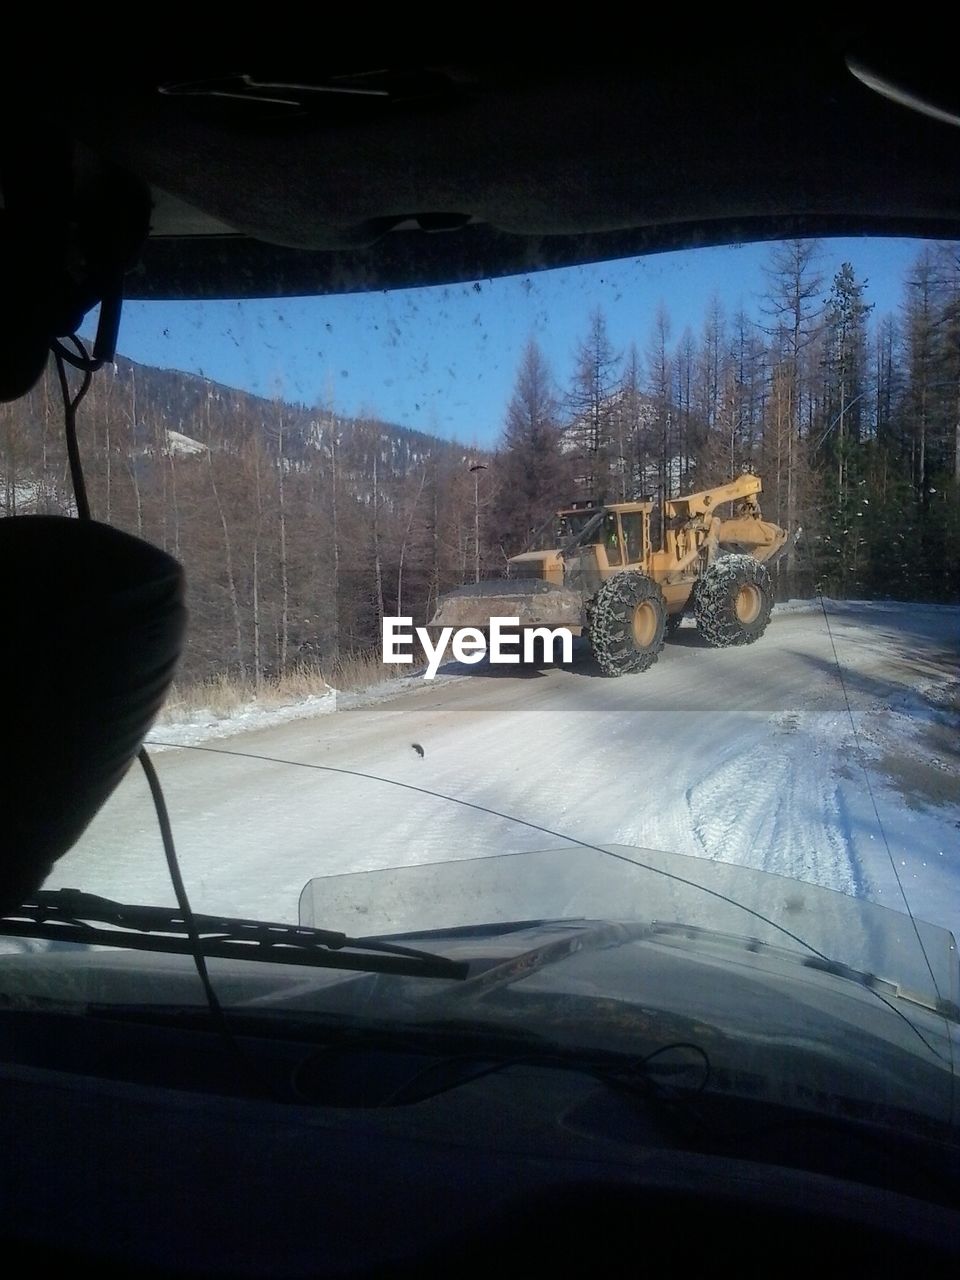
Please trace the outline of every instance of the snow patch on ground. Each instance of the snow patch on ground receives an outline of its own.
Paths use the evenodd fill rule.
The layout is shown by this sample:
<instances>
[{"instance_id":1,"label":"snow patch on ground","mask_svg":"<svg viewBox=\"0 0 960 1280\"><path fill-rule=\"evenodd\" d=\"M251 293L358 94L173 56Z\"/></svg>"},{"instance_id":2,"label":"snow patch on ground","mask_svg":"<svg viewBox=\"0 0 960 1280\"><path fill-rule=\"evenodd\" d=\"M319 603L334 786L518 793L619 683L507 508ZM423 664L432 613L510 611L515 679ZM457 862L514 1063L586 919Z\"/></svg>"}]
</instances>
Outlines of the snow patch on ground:
<instances>
[{"instance_id":1,"label":"snow patch on ground","mask_svg":"<svg viewBox=\"0 0 960 1280\"><path fill-rule=\"evenodd\" d=\"M323 693L279 704L264 705L252 700L228 713L218 713L209 708L201 708L189 713L172 713L168 719L164 715L154 726L145 743L154 750L163 750L175 747L198 745L204 742L282 725L293 721L328 715L336 712L383 704L423 687L425 683L418 674L386 680L360 690L343 692L331 687ZM441 687L466 677L441 671L427 687Z\"/></svg>"},{"instance_id":2,"label":"snow patch on ground","mask_svg":"<svg viewBox=\"0 0 960 1280\"><path fill-rule=\"evenodd\" d=\"M209 740L227 737L240 733L270 727L306 717L329 714L337 709L337 691L330 689L324 693L277 706L260 706L253 700L226 714L219 714L208 708L203 708L156 723L146 741L147 745L160 751L168 747L196 745Z\"/></svg>"},{"instance_id":3,"label":"snow patch on ground","mask_svg":"<svg viewBox=\"0 0 960 1280\"><path fill-rule=\"evenodd\" d=\"M850 718L838 711L811 714L792 709L770 718L771 733L749 748L732 743L729 757L697 780L685 793L694 830L703 854L710 859L747 866L821 884L852 896L864 896L863 874L855 855L843 793L832 767L837 758L856 749Z\"/></svg>"},{"instance_id":4,"label":"snow patch on ground","mask_svg":"<svg viewBox=\"0 0 960 1280\"><path fill-rule=\"evenodd\" d=\"M787 601L775 603L773 610L774 615L817 611L821 609L820 601L816 599L810 600L792 599Z\"/></svg>"},{"instance_id":5,"label":"snow patch on ground","mask_svg":"<svg viewBox=\"0 0 960 1280\"><path fill-rule=\"evenodd\" d=\"M208 446L176 430L167 429L166 434L168 451L172 454L193 455L205 452Z\"/></svg>"}]
</instances>

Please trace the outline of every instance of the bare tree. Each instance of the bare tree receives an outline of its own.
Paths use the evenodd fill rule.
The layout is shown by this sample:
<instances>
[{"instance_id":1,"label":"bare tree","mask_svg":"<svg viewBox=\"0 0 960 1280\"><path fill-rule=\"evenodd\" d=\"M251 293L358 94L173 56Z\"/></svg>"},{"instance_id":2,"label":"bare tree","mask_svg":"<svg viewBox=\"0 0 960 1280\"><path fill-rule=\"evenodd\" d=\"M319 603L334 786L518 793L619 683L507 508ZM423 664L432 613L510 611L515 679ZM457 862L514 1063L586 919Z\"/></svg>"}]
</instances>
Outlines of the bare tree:
<instances>
[{"instance_id":1,"label":"bare tree","mask_svg":"<svg viewBox=\"0 0 960 1280\"><path fill-rule=\"evenodd\" d=\"M821 335L823 309L821 298L823 278L817 266L820 250L818 242L810 240L791 240L773 248L766 270L768 291L761 308L770 322L766 332L772 339L771 375L775 383L777 431L778 486L784 486L783 516L791 533L798 525L798 495L805 482L806 454L800 445L802 426L811 395L809 376L811 365L804 357ZM786 556L787 573L793 569L794 548L791 541Z\"/></svg>"},{"instance_id":2,"label":"bare tree","mask_svg":"<svg viewBox=\"0 0 960 1280\"><path fill-rule=\"evenodd\" d=\"M672 367L669 343L671 324L665 305L661 302L657 311L647 353L648 379L654 414L654 426L657 445L657 498L659 518L659 536L662 542L665 528L664 502L673 495L675 485L679 486L679 474L674 451L673 429L674 423L674 407L672 397Z\"/></svg>"},{"instance_id":3,"label":"bare tree","mask_svg":"<svg viewBox=\"0 0 960 1280\"><path fill-rule=\"evenodd\" d=\"M614 394L619 378L620 357L615 353L609 338L605 316L598 307L591 316L588 333L576 350L574 375L567 402L572 419L571 438L576 441L582 461L590 498L601 499L610 495L614 485L614 471L622 459L616 458L615 439L616 407Z\"/></svg>"}]
</instances>

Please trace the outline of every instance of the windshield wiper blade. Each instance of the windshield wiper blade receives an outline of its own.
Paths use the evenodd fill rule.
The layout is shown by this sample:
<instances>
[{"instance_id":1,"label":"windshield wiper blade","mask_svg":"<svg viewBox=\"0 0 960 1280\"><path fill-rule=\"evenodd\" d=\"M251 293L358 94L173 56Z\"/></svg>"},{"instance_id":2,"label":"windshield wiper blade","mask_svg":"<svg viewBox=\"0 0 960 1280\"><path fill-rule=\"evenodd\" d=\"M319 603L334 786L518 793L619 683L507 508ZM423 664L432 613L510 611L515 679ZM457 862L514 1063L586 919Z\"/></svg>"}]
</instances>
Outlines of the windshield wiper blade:
<instances>
[{"instance_id":1,"label":"windshield wiper blade","mask_svg":"<svg viewBox=\"0 0 960 1280\"><path fill-rule=\"evenodd\" d=\"M469 970L468 964L429 952L373 938L355 939L336 931L250 919L194 914L192 919L200 936L203 956L394 974L401 976L465 979ZM90 946L108 946L181 954L193 953L184 914L177 908L128 904L72 889L37 892L30 901L0 919L0 935L36 937ZM109 928L96 928L91 921Z\"/></svg>"}]
</instances>

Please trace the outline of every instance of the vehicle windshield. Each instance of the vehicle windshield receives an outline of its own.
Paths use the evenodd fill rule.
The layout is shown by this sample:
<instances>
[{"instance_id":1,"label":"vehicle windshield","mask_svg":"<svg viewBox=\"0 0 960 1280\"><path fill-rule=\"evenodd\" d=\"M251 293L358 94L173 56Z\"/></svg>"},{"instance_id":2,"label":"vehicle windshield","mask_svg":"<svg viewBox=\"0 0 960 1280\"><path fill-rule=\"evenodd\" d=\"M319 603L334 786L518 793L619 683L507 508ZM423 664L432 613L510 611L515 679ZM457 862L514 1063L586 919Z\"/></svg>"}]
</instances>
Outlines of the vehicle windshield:
<instances>
[{"instance_id":1,"label":"vehicle windshield","mask_svg":"<svg viewBox=\"0 0 960 1280\"><path fill-rule=\"evenodd\" d=\"M582 535L589 524L594 521L598 512L598 508L588 508L582 511L563 513L558 522L557 531L557 543L562 543L578 538Z\"/></svg>"},{"instance_id":2,"label":"vehicle windshield","mask_svg":"<svg viewBox=\"0 0 960 1280\"><path fill-rule=\"evenodd\" d=\"M126 304L116 362L96 374L79 414L80 447L93 516L163 547L186 567L190 627L175 687L147 742L166 797L180 868L195 912L385 936L518 921L602 918L708 928L870 974L919 1008L950 1020L957 997L955 935L960 917L960 247L900 240L821 240L708 249L432 288L314 298ZM133 768L46 882L130 904L176 904L146 779ZM51 370L26 399L0 407L1 514L73 513L56 375ZM647 544L640 515L624 515L625 559L614 514L596 532L607 562L542 565L502 597L511 556L576 537L604 502L654 501ZM499 599L502 617L572 631L569 661L481 652ZM496 881L421 876L409 891L371 873L498 858ZM65 972L72 951L13 936L3 945L21 983L28 959ZM429 655L450 608L475 638ZM672 498L707 492L705 502L665 523L660 514ZM258 978L230 975L226 1007ZM386 625L408 630L409 642L387 652ZM697 914L722 901L741 902L740 915ZM664 880L688 889L668 905L660 895ZM651 865L658 850L681 863Z\"/></svg>"}]
</instances>

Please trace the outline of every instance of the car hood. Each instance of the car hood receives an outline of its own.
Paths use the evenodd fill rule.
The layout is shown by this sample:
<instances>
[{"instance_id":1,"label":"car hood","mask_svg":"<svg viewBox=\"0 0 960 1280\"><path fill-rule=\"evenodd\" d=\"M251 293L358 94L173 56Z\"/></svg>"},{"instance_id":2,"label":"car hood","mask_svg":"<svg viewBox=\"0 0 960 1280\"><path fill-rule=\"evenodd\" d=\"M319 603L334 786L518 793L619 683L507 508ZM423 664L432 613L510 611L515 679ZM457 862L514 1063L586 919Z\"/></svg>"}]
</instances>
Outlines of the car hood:
<instances>
[{"instance_id":1,"label":"car hood","mask_svg":"<svg viewBox=\"0 0 960 1280\"><path fill-rule=\"evenodd\" d=\"M559 849L314 879L301 894L300 923L344 930L354 936L390 936L470 964L467 981L412 978L243 961L210 960L209 965L221 1003L242 1024L382 1040L397 1036L481 1054L558 1054L653 1065L675 1084L710 1088L711 1094L773 1102L954 1139L954 1060L958 1043L956 946L950 933L865 901L754 870L649 850L612 846L602 849ZM1 993L5 1004L91 1013L199 1008L204 1001L189 957L71 947L3 957Z\"/></svg>"}]
</instances>

